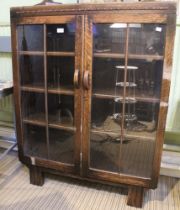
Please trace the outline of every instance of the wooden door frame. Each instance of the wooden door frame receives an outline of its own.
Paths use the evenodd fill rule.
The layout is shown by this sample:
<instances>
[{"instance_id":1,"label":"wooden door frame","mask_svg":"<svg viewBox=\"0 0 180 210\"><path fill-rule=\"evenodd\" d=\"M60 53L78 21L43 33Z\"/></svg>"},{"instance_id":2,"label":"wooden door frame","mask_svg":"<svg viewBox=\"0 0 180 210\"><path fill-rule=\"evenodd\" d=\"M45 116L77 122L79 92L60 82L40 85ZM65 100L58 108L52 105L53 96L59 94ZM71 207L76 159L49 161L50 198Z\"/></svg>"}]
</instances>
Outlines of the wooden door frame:
<instances>
[{"instance_id":1,"label":"wooden door frame","mask_svg":"<svg viewBox=\"0 0 180 210\"><path fill-rule=\"evenodd\" d=\"M156 188L157 187L160 170L161 160L163 148L164 139L164 135L166 126L166 122L168 107L169 95L170 91L171 77L172 71L173 51L174 42L176 27L176 14L174 13L175 14L170 14L167 16L166 25L166 34L164 55L163 70L162 80L161 89L160 103L158 121L158 126L156 135L155 150L153 162L152 175L151 174L152 180L152 188Z\"/></svg>"},{"instance_id":2,"label":"wooden door frame","mask_svg":"<svg viewBox=\"0 0 180 210\"><path fill-rule=\"evenodd\" d=\"M85 42L84 65L84 70L88 71L90 76L90 90L84 90L84 96L83 94L84 102L83 128L82 143L82 158L83 176L95 179L125 184L138 185L144 187L152 188L156 188L159 174L160 166L161 154L163 142L163 135L165 127L165 124L162 124L166 117L167 108L166 103L168 100L170 80L170 74L172 66L172 55L173 41L174 40L170 41L174 35L174 31L171 31L175 28L172 24L176 14L160 14L155 11L149 15L148 11L141 11L141 14L133 13L132 10L130 14L127 10L126 13L111 13L94 14L85 16ZM113 173L89 168L89 149L90 141L89 143L90 136L91 104L91 100L92 92L91 94L92 82L92 70L93 50L92 23L111 23L113 22L130 23L152 23L166 24L167 26L166 43L164 59L163 75L163 79L161 89L161 93L160 108L158 124L155 147L155 153L153 161L153 166L152 173L150 178L146 178L122 174ZM168 79L166 78L168 73Z\"/></svg>"},{"instance_id":3,"label":"wooden door frame","mask_svg":"<svg viewBox=\"0 0 180 210\"><path fill-rule=\"evenodd\" d=\"M29 166L33 165L42 167L55 169L66 173L80 174L80 162L81 140L81 123L82 103L81 99L82 95L82 90L81 86L83 66L82 67L83 53L83 33L81 33L82 28L84 23L83 20L84 17L81 15L64 15L62 16L35 16L31 17L11 18L12 43L13 63L13 77L15 82L14 85L14 98L15 104L16 122L18 143L19 159L25 164ZM47 117L48 110L47 99L48 94L47 89L47 61L46 38L45 30L46 24L62 24L67 23L75 20L76 25L75 40L75 61L74 70L79 70L79 87L76 88L74 92L74 116L76 128L75 134L74 145L74 164L68 164L41 158L37 157L30 157L25 155L23 147L24 142L23 137L23 128L21 104L21 90L20 77L18 55L19 53L17 47L17 26L20 25L27 24L25 25L35 24L44 26L44 45L45 49L43 51L45 82L45 101L46 117ZM46 118L46 139L48 142L48 119Z\"/></svg>"}]
</instances>

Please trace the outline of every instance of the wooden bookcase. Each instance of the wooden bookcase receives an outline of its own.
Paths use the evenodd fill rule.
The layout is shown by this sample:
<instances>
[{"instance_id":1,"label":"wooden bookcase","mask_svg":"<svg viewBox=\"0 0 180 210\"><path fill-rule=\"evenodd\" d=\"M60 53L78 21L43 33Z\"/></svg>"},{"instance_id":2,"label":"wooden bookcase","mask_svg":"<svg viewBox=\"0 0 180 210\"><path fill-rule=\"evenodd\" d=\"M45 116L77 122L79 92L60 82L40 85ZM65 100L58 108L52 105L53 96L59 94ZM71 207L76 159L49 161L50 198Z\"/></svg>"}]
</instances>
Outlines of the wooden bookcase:
<instances>
[{"instance_id":1,"label":"wooden bookcase","mask_svg":"<svg viewBox=\"0 0 180 210\"><path fill-rule=\"evenodd\" d=\"M30 183L38 185L43 185L43 173L49 172L81 179L120 185L124 184L129 187L127 204L141 208L144 188L156 188L158 180L168 102L172 64L172 56L175 30L176 8L175 3L159 3L134 3L90 4L63 5L45 6L21 7L11 9L11 17L14 81L14 90L17 136L20 160L30 168Z\"/></svg>"}]
</instances>

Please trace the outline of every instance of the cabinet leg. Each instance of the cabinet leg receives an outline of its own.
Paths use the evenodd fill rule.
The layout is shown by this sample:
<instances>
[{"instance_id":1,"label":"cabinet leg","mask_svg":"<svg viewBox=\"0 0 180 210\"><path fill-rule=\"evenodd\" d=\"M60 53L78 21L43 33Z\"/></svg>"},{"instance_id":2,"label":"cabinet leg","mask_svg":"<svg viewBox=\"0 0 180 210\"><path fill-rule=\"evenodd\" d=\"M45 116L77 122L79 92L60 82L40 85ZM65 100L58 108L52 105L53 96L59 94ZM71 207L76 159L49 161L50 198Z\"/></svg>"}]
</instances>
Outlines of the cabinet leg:
<instances>
[{"instance_id":1,"label":"cabinet leg","mask_svg":"<svg viewBox=\"0 0 180 210\"><path fill-rule=\"evenodd\" d=\"M131 186L130 188L129 186L128 192L127 205L137 207L137 208L141 208L142 206L143 198L144 188L142 187Z\"/></svg>"},{"instance_id":2,"label":"cabinet leg","mask_svg":"<svg viewBox=\"0 0 180 210\"><path fill-rule=\"evenodd\" d=\"M30 172L30 183L34 185L42 186L44 183L44 175L39 167L35 166L30 166L29 170Z\"/></svg>"}]
</instances>

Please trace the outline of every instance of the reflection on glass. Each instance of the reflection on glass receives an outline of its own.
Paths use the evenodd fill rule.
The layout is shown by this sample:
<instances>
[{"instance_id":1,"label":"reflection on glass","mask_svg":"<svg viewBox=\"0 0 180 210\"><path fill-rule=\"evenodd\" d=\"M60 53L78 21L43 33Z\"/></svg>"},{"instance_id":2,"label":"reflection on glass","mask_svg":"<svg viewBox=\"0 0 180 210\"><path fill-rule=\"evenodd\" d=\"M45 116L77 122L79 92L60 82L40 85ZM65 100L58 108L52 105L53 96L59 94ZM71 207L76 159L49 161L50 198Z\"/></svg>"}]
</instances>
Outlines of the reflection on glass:
<instances>
[{"instance_id":1,"label":"reflection on glass","mask_svg":"<svg viewBox=\"0 0 180 210\"><path fill-rule=\"evenodd\" d=\"M47 50L50 51L68 51L73 52L75 49L75 23L68 23L66 24L59 24L47 25Z\"/></svg>"},{"instance_id":2,"label":"reflection on glass","mask_svg":"<svg viewBox=\"0 0 180 210\"><path fill-rule=\"evenodd\" d=\"M74 160L74 133L70 131L66 131L57 129L49 128L49 159L56 161L60 161L58 162L73 164Z\"/></svg>"},{"instance_id":3,"label":"reflection on glass","mask_svg":"<svg viewBox=\"0 0 180 210\"><path fill-rule=\"evenodd\" d=\"M48 88L59 89L68 88L72 89L73 87L74 66L74 57L57 57L49 56L48 59Z\"/></svg>"},{"instance_id":4,"label":"reflection on glass","mask_svg":"<svg viewBox=\"0 0 180 210\"><path fill-rule=\"evenodd\" d=\"M17 27L18 37L18 50L25 51L43 51L44 47L43 46L43 25L20 25Z\"/></svg>"},{"instance_id":5,"label":"reflection on glass","mask_svg":"<svg viewBox=\"0 0 180 210\"><path fill-rule=\"evenodd\" d=\"M135 176L141 176L146 178L150 178L154 153L156 134L158 119L161 86L163 67L163 61L160 55L164 56L165 26L157 24L131 24L113 23L111 24L94 24L93 29L94 57L93 62L92 83L91 123L90 144L90 167L102 170ZM121 54L125 51L125 40L129 41L127 50L128 54L127 66L125 66L125 56ZM98 58L98 53L109 51L109 54L101 54ZM118 37L116 45L113 44L115 39L114 34ZM119 56L114 56L112 52L119 53Z\"/></svg>"},{"instance_id":6,"label":"reflection on glass","mask_svg":"<svg viewBox=\"0 0 180 210\"><path fill-rule=\"evenodd\" d=\"M130 86L126 86L126 90L127 96L126 98L130 98L134 100L134 103L126 103L125 110L125 115L135 116L134 121L130 121L128 118L125 124L126 134L129 134L144 137L151 139L155 139L159 108L160 96L160 90L162 77L163 61L151 61L151 62L144 60L130 60L129 63L136 67L136 70L127 70L127 81L130 83L135 83L134 87Z\"/></svg>"},{"instance_id":7,"label":"reflection on glass","mask_svg":"<svg viewBox=\"0 0 180 210\"><path fill-rule=\"evenodd\" d=\"M134 86L126 86L127 98L131 98L134 99L134 103L126 103L124 116L134 116L134 120L127 119L124 124L124 139L130 143L122 146L121 159L122 159L123 167L121 173L150 178L151 174L154 152L159 110L160 96L160 91L162 78L163 66L163 61L155 58L158 55L163 55L165 42L165 26L153 24L141 24L139 28L130 27L128 40L129 42L129 54L150 54L154 56L153 58L138 60L139 59L133 60L128 57L128 64L137 68L135 69L127 69L127 83L134 83ZM137 40L133 38L137 36ZM129 157L128 161L125 160Z\"/></svg>"},{"instance_id":8,"label":"reflection on glass","mask_svg":"<svg viewBox=\"0 0 180 210\"><path fill-rule=\"evenodd\" d=\"M93 81L92 90L91 127L90 142L90 167L107 171L119 173L120 161L120 143L122 139L120 125L115 121L119 121L119 113L122 113L122 103L118 103L116 100L123 100L123 93L120 89L119 84L124 81L124 71L117 71L116 66L124 66L124 56L121 58L111 58L111 56L108 58L103 58L94 57L93 62L92 83ZM116 25L110 24L93 24L93 33L94 53L124 53L126 27L122 26L121 28L117 28ZM114 96L117 95L117 98Z\"/></svg>"},{"instance_id":9,"label":"reflection on glass","mask_svg":"<svg viewBox=\"0 0 180 210\"><path fill-rule=\"evenodd\" d=\"M47 158L47 152L46 135L46 128L44 127L32 125L24 124L23 128L24 132L24 147L25 155L32 156L36 157Z\"/></svg>"},{"instance_id":10,"label":"reflection on glass","mask_svg":"<svg viewBox=\"0 0 180 210\"><path fill-rule=\"evenodd\" d=\"M112 134L101 133L97 133L91 132L90 139L91 140L90 145L90 167L93 168L107 171L114 172L118 172L119 170L119 161L120 155L119 151L120 143L120 137L118 133Z\"/></svg>"},{"instance_id":11,"label":"reflection on glass","mask_svg":"<svg viewBox=\"0 0 180 210\"><path fill-rule=\"evenodd\" d=\"M148 178L152 177L151 176L152 170L152 166L154 155L155 143L156 142L147 140L148 141L142 140L133 140L129 138L125 138L125 143L122 143L121 147L120 168L120 172L121 174L125 174L133 176L138 176Z\"/></svg>"},{"instance_id":12,"label":"reflection on glass","mask_svg":"<svg viewBox=\"0 0 180 210\"><path fill-rule=\"evenodd\" d=\"M73 126L74 122L74 98L73 96L54 94L48 94L48 109L49 123L62 124L68 126Z\"/></svg>"},{"instance_id":13,"label":"reflection on glass","mask_svg":"<svg viewBox=\"0 0 180 210\"><path fill-rule=\"evenodd\" d=\"M124 71L118 72L116 66L123 65L124 65L124 59L103 58L96 58L96 56L93 60L93 69L92 80L93 84L92 89L93 87L93 93L100 93L103 91L104 94L112 95L113 94L114 95L115 88L119 88L117 87L119 86L115 85L118 76L118 79L121 81L125 80L124 79ZM118 90L118 94L122 94L119 92Z\"/></svg>"},{"instance_id":14,"label":"reflection on glass","mask_svg":"<svg viewBox=\"0 0 180 210\"><path fill-rule=\"evenodd\" d=\"M25 92L23 91L21 95L22 101L21 99L22 107L22 114L24 119L31 120L41 121L45 121L45 99L44 94L40 93L30 92Z\"/></svg>"},{"instance_id":15,"label":"reflection on glass","mask_svg":"<svg viewBox=\"0 0 180 210\"><path fill-rule=\"evenodd\" d=\"M21 55L19 59L20 67L21 85L24 86L31 86L44 87L44 63L43 56L37 56Z\"/></svg>"},{"instance_id":16,"label":"reflection on glass","mask_svg":"<svg viewBox=\"0 0 180 210\"><path fill-rule=\"evenodd\" d=\"M164 46L165 40L165 25L159 24L129 24L129 30L130 28L129 35L129 53L132 54L144 54L159 55L163 55L165 44Z\"/></svg>"},{"instance_id":17,"label":"reflection on glass","mask_svg":"<svg viewBox=\"0 0 180 210\"><path fill-rule=\"evenodd\" d=\"M105 53L105 52L124 53L125 45L125 40L126 32L125 27L126 29L126 24L120 24L122 25L118 27L114 24L94 24L93 27L93 43L94 47L93 48L94 52Z\"/></svg>"}]
</instances>

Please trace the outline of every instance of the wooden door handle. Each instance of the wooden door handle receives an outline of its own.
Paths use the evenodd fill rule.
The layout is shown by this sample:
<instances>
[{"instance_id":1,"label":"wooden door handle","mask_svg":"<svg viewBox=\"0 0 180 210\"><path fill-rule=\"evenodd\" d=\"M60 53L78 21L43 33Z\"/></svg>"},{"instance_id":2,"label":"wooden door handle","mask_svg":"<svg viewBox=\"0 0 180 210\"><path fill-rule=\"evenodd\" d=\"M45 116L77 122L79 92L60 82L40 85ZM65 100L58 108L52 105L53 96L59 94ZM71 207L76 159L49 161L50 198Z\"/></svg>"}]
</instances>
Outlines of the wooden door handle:
<instances>
[{"instance_id":1,"label":"wooden door handle","mask_svg":"<svg viewBox=\"0 0 180 210\"><path fill-rule=\"evenodd\" d=\"M74 73L74 86L75 88L79 88L80 82L80 73L79 69L76 69Z\"/></svg>"},{"instance_id":2,"label":"wooden door handle","mask_svg":"<svg viewBox=\"0 0 180 210\"><path fill-rule=\"evenodd\" d=\"M87 91L89 89L90 85L90 76L88 71L86 71L84 72L83 81L83 86Z\"/></svg>"}]
</instances>

